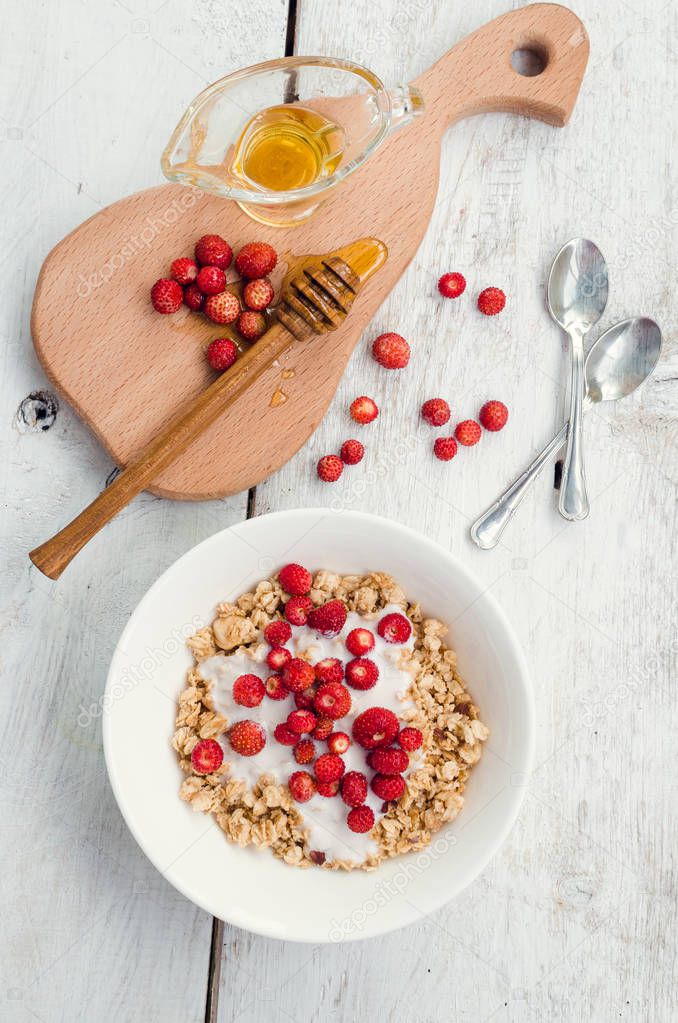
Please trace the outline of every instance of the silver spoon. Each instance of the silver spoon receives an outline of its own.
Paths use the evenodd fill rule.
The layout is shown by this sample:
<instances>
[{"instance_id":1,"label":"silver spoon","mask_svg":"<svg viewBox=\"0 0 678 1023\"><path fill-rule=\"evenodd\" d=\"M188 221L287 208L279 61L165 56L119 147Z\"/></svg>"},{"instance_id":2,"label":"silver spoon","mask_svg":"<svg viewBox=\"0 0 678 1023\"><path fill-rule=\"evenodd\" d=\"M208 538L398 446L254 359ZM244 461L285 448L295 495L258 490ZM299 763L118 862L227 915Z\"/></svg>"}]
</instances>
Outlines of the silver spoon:
<instances>
[{"instance_id":1,"label":"silver spoon","mask_svg":"<svg viewBox=\"0 0 678 1023\"><path fill-rule=\"evenodd\" d=\"M608 294L608 273L604 257L595 244L587 239L577 238L567 243L556 256L549 275L547 291L547 304L551 316L569 336L571 344L571 375L569 425L567 433L567 443L559 501L559 513L569 520L581 520L589 514L589 505L586 491L582 444L582 404L584 393L584 337L601 316L606 306Z\"/></svg>"},{"instance_id":2,"label":"silver spoon","mask_svg":"<svg viewBox=\"0 0 678 1023\"><path fill-rule=\"evenodd\" d=\"M601 401L618 400L631 394L652 372L660 356L662 341L661 330L652 319L641 317L625 320L611 327L599 337L590 350L585 363L586 394L582 404L585 411ZM566 439L567 429L567 423L525 471L471 527L471 537L480 548L490 549L495 546L542 469L552 455L561 448Z\"/></svg>"}]
</instances>

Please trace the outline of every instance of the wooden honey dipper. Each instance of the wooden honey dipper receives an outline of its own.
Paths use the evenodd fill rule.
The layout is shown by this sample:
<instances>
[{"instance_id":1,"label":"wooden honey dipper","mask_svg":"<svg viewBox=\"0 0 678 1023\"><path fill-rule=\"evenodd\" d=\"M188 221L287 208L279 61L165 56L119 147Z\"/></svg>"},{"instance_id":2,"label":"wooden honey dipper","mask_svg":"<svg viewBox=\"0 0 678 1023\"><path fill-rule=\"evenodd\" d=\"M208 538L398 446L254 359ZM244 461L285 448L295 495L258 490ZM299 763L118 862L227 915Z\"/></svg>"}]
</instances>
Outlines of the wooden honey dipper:
<instances>
[{"instance_id":1,"label":"wooden honey dipper","mask_svg":"<svg viewBox=\"0 0 678 1023\"><path fill-rule=\"evenodd\" d=\"M373 238L364 238L326 254L312 258L284 286L281 300L277 308L277 321L234 364L194 399L170 422L91 504L57 534L30 552L29 557L39 570L52 579L57 579L70 562L89 540L168 466L273 362L295 343L334 330L342 324L364 284L386 262L387 250L383 243Z\"/></svg>"}]
</instances>

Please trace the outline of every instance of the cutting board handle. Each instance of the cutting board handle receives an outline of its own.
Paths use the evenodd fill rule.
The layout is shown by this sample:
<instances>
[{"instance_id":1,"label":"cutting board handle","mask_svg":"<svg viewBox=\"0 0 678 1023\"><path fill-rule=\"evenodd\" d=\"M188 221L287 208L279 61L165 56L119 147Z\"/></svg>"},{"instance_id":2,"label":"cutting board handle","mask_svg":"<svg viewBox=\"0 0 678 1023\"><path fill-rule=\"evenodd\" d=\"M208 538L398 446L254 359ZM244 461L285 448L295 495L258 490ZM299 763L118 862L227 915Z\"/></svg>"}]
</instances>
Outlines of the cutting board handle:
<instances>
[{"instance_id":1,"label":"cutting board handle","mask_svg":"<svg viewBox=\"0 0 678 1023\"><path fill-rule=\"evenodd\" d=\"M536 118L557 126L563 126L569 118L579 91L589 53L588 35L580 19L567 8L556 4L536 3L498 17L456 45L414 83L423 93L428 118L441 134L450 124L463 117L484 112L506 111ZM512 67L512 54L517 50L529 50L543 63L543 71L530 77L521 74Z\"/></svg>"}]
</instances>

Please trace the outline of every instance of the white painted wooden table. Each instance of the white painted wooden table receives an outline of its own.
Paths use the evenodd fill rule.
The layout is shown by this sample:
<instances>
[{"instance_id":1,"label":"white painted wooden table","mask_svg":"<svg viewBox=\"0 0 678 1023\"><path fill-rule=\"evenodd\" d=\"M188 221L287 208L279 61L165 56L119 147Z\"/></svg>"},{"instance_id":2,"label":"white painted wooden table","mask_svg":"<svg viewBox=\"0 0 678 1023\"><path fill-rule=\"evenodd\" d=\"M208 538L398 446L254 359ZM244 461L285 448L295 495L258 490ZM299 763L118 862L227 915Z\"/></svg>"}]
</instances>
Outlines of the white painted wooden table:
<instances>
[{"instance_id":1,"label":"white painted wooden table","mask_svg":"<svg viewBox=\"0 0 678 1023\"><path fill-rule=\"evenodd\" d=\"M411 339L419 368L387 379L360 344L330 412L305 450L255 492L254 512L330 502L335 492L314 478L313 463L352 432L345 408L356 392L374 394L384 411L371 433L367 470L413 422L420 400L442 392L463 418L488 397L502 397L512 408L511 427L448 466L432 463L425 430L410 455L354 502L415 526L447 546L481 576L508 612L524 644L534 675L539 724L537 763L520 820L501 852L465 896L419 924L377 942L311 947L276 943L225 927L221 971L210 1009L218 1021L355 1020L675 1020L675 801L675 660L678 649L675 532L677 354L674 307L678 209L675 191L678 13L666 0L576 1L593 43L589 70L571 123L564 131L498 114L458 124L445 141L438 205L422 250L368 332L395 329ZM31 427L15 409L46 382L30 346L29 313L36 276L46 252L72 227L118 197L161 180L157 157L185 104L204 84L239 66L294 52L336 54L370 65L390 84L412 78L463 35L508 8L510 0L467 4L430 0L298 0L295 20L286 0L124 0L29 0L4 12L1 52L3 447L0 805L0 1018L4 1021L200 1021L205 1017L212 921L155 874L123 824L106 779L98 719L83 727L82 709L100 697L111 652L129 612L159 573L198 540L247 516L249 495L197 505L141 497L93 542L56 585L30 567L25 553L73 516L103 485L113 466L68 407ZM468 523L562 422L565 362L562 340L544 312L544 283L550 260L563 241L577 233L594 237L610 261L612 288L603 327L626 315L648 312L663 326L667 350L653 379L630 402L590 415L586 428L592 511L586 524L569 526L556 514L552 477L544 476L500 549L481 553L468 540ZM474 290L497 283L510 295L506 313L497 321L480 321L467 304L435 301L435 280L446 269L462 269Z\"/></svg>"}]
</instances>

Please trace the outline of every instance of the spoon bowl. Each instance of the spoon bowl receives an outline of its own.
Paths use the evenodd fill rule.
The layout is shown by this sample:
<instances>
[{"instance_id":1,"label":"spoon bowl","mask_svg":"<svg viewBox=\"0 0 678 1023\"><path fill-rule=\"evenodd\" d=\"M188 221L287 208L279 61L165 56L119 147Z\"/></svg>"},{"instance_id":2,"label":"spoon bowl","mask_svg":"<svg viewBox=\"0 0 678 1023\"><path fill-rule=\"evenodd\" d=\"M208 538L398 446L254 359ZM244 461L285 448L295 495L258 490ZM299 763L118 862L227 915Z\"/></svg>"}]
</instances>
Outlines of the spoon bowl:
<instances>
[{"instance_id":1,"label":"spoon bowl","mask_svg":"<svg viewBox=\"0 0 678 1023\"><path fill-rule=\"evenodd\" d=\"M605 259L594 242L582 238L575 238L564 245L555 258L549 274L547 290L547 304L550 315L567 333L576 332L584 336L600 318L606 306L608 297L608 273Z\"/></svg>"},{"instance_id":2,"label":"spoon bowl","mask_svg":"<svg viewBox=\"0 0 678 1023\"><path fill-rule=\"evenodd\" d=\"M618 400L631 394L652 372L660 356L662 341L661 330L653 319L646 317L626 319L608 329L596 342L590 350L585 363L586 395L587 400L594 403L601 401Z\"/></svg>"}]
</instances>

